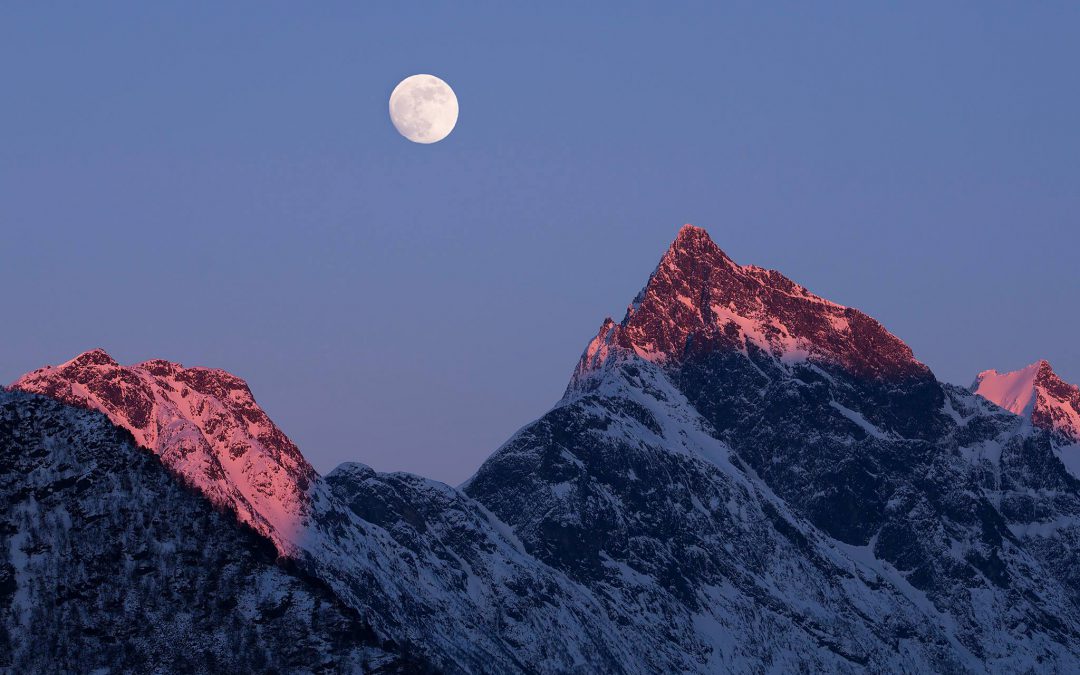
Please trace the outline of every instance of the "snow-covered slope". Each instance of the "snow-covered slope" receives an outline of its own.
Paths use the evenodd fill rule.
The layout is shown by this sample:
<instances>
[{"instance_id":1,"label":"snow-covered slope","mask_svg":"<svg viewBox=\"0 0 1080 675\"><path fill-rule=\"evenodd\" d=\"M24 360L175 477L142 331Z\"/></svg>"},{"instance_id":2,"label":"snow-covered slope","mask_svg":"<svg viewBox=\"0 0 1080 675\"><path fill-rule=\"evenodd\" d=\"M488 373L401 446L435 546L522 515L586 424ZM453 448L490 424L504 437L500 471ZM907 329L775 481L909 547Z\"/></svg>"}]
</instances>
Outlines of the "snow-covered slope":
<instances>
[{"instance_id":1,"label":"snow-covered slope","mask_svg":"<svg viewBox=\"0 0 1080 675\"><path fill-rule=\"evenodd\" d=\"M977 394L1013 413L1030 418L1037 394L1035 381L1044 364L1048 367L1045 361L1039 361L1017 371L1005 373L999 373L995 370L984 371L978 375L971 389Z\"/></svg>"},{"instance_id":2,"label":"snow-covered slope","mask_svg":"<svg viewBox=\"0 0 1080 675\"><path fill-rule=\"evenodd\" d=\"M620 623L651 644L646 670L653 672L757 672L770 667L779 672L950 671L978 661L957 645L937 613L927 616L923 595L902 581L902 576L863 548L849 547L829 538L795 513L736 456L653 363L634 358L611 369L590 394L572 397L515 436L488 461L466 487L466 491L509 522L530 551L591 588Z\"/></svg>"}]
</instances>

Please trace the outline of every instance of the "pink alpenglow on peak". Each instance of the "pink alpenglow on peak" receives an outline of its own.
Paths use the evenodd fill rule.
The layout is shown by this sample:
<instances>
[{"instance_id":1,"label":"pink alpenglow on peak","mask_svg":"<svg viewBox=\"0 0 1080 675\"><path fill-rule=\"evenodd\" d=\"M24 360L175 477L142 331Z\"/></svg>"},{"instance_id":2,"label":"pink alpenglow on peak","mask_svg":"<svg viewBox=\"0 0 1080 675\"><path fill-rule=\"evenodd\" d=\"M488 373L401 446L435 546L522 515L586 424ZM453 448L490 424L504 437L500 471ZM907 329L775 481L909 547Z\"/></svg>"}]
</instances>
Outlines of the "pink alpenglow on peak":
<instances>
[{"instance_id":1,"label":"pink alpenglow on peak","mask_svg":"<svg viewBox=\"0 0 1080 675\"><path fill-rule=\"evenodd\" d=\"M760 350L783 362L812 361L837 365L855 376L877 379L931 376L928 368L915 359L909 347L866 314L818 297L780 273L751 265L739 266L716 245L703 228L684 225L620 323L607 319L586 349L575 371L575 382L602 366L612 354L629 354L665 365L708 352Z\"/></svg>"},{"instance_id":2,"label":"pink alpenglow on peak","mask_svg":"<svg viewBox=\"0 0 1080 675\"><path fill-rule=\"evenodd\" d=\"M1069 443L1080 443L1080 388L1061 379L1046 360L1041 360L1017 371L1001 373L995 370L988 370L980 373L972 387L974 392L999 406L1031 421L1033 425L1051 431L1062 441Z\"/></svg>"},{"instance_id":3,"label":"pink alpenglow on peak","mask_svg":"<svg viewBox=\"0 0 1080 675\"><path fill-rule=\"evenodd\" d=\"M1030 418L1037 395L1035 382L1038 372L1046 361L1039 361L1016 371L1001 373L995 370L984 371L978 375L973 388L974 392L999 406L1016 414Z\"/></svg>"},{"instance_id":4,"label":"pink alpenglow on peak","mask_svg":"<svg viewBox=\"0 0 1080 675\"><path fill-rule=\"evenodd\" d=\"M157 454L166 466L218 505L234 511L239 519L273 541L285 554L309 515L309 490L317 474L292 442L257 405L246 383L223 370L187 367L159 359L132 366L121 366L103 350L95 348L60 366L43 368L24 375L11 385L13 389L49 396L64 403L100 411L115 424L129 431L139 445Z\"/></svg>"}]
</instances>

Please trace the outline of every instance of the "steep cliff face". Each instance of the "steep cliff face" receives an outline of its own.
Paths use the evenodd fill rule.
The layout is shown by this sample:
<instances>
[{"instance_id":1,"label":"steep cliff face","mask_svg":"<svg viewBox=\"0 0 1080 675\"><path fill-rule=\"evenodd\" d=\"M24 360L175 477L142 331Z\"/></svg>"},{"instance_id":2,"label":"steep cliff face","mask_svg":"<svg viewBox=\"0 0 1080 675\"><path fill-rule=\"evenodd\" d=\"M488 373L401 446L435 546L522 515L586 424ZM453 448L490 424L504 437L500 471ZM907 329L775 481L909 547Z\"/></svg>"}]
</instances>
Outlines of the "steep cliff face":
<instances>
[{"instance_id":1,"label":"steep cliff face","mask_svg":"<svg viewBox=\"0 0 1080 675\"><path fill-rule=\"evenodd\" d=\"M859 672L864 669L908 671L961 669L973 659L957 646L938 620L927 621L919 595L892 569L864 551L840 545L797 514L749 469L715 433L655 364L632 360L612 370L589 394L571 398L515 436L488 461L465 487L468 493L509 523L530 552L591 588L622 624L652 643L647 671L752 672L762 669Z\"/></svg>"}]
</instances>

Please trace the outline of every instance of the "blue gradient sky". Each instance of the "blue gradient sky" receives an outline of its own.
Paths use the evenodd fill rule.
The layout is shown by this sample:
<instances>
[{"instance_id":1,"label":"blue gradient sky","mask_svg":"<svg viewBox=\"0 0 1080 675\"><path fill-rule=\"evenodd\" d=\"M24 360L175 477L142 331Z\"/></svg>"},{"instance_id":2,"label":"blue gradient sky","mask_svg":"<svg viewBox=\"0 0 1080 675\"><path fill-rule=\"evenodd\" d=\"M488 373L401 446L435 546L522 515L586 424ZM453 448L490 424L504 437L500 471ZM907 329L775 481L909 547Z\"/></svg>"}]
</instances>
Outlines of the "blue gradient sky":
<instances>
[{"instance_id":1,"label":"blue gradient sky","mask_svg":"<svg viewBox=\"0 0 1080 675\"><path fill-rule=\"evenodd\" d=\"M124 363L155 357L228 369L249 380L257 399L321 471L349 459L459 482L518 427L539 416L560 396L579 353L607 314L619 317L683 222L701 225L736 261L776 268L823 296L870 312L904 340L944 379L968 384L982 368L1013 369L1044 356L1068 379L1079 382L1080 94L1080 5L1073 3L832 3L829 10L782 4L608 6L580 3L511 8L502 3L400 8L401 3L281 4L260 2L48 8L41 2L0 6L0 256L5 324L0 332L0 381L101 345ZM418 71L440 75L457 90L462 112L454 134L434 146L413 145L397 135L387 117L388 94L400 79Z\"/></svg>"}]
</instances>

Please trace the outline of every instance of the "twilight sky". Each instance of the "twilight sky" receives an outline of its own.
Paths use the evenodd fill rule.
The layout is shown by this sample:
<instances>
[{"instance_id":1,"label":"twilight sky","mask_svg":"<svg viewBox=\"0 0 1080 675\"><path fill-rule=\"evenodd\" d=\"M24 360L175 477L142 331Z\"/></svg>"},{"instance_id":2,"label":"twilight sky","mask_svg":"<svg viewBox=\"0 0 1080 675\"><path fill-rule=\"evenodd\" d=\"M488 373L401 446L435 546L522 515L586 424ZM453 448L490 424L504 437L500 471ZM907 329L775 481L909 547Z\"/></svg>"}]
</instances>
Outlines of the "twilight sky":
<instances>
[{"instance_id":1,"label":"twilight sky","mask_svg":"<svg viewBox=\"0 0 1080 675\"><path fill-rule=\"evenodd\" d=\"M1045 356L1065 379L1080 383L1080 216L1080 39L1080 5L1073 3L832 3L830 11L799 4L712 3L643 4L634 10L599 3L467 4L426 5L253 3L109 3L108 9L5 3L0 9L0 263L5 323L0 331L0 383L99 345L126 364L154 357L227 369L248 380L257 399L321 472L347 459L459 483L517 428L542 414L559 398L582 349L608 314L618 320L683 222L701 225L736 261L778 269L821 296L865 310L902 338L944 380L967 384L984 368L1013 369ZM458 94L462 113L451 137L430 147L412 144L397 135L387 115L387 98L399 79L421 71L441 76Z\"/></svg>"}]
</instances>

